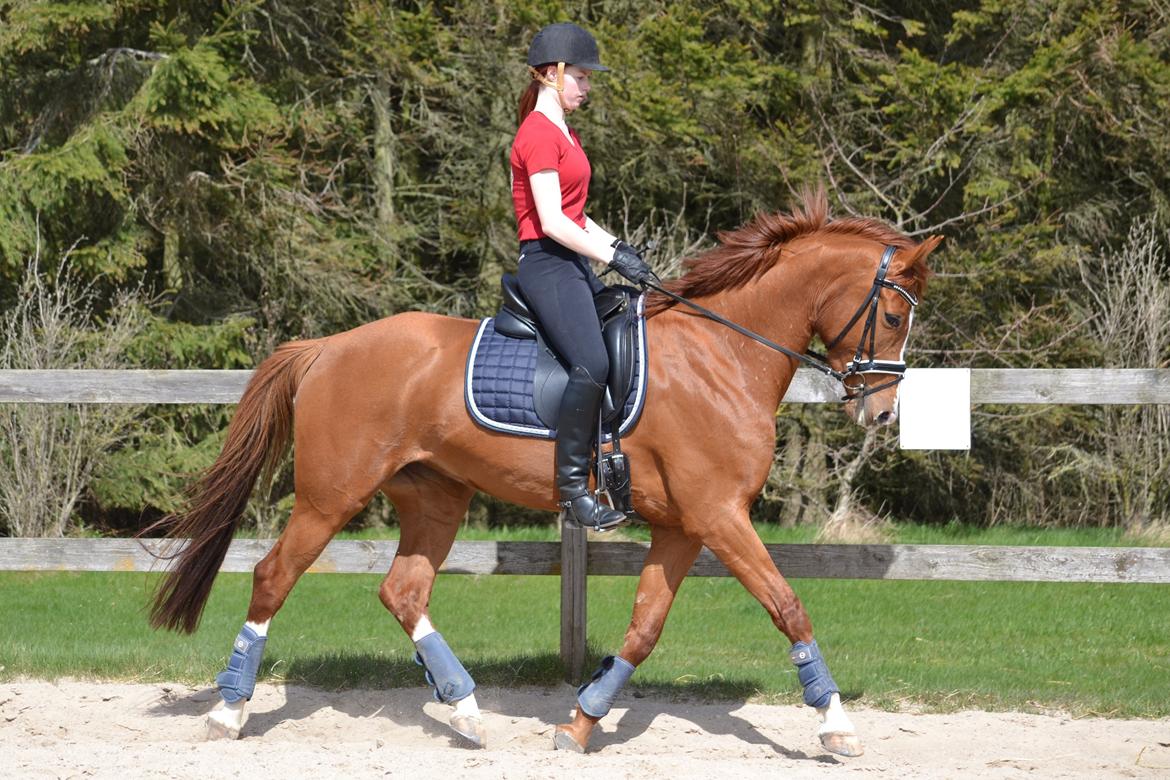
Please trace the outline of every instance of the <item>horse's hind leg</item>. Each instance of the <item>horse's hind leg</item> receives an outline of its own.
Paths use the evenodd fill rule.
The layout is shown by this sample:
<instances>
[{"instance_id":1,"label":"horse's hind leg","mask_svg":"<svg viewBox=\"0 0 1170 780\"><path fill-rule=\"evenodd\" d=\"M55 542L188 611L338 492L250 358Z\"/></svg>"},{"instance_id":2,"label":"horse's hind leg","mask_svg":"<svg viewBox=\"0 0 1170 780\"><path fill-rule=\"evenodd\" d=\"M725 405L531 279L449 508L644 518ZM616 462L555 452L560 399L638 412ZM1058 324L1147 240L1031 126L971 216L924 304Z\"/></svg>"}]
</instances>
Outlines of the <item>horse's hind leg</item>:
<instances>
[{"instance_id":1,"label":"horse's hind leg","mask_svg":"<svg viewBox=\"0 0 1170 780\"><path fill-rule=\"evenodd\" d=\"M804 701L816 708L821 719L818 736L823 746L831 752L847 756L860 756L864 750L852 724L842 707L839 693L813 636L811 621L802 603L775 565L745 512L725 521L704 526L701 540L763 606L778 629L793 643L789 653L790 659L797 667L799 679L804 687Z\"/></svg>"},{"instance_id":2,"label":"horse's hind leg","mask_svg":"<svg viewBox=\"0 0 1170 780\"><path fill-rule=\"evenodd\" d=\"M454 707L450 720L451 728L480 747L486 745L486 736L474 692L475 683L431 621L428 610L429 600L437 572L450 550L460 523L465 515L475 490L419 464L411 464L397 473L383 489L399 514L401 536L396 557L378 592L382 602L395 617L415 645L416 659L425 667L427 681L433 686L435 698Z\"/></svg>"},{"instance_id":3,"label":"horse's hind leg","mask_svg":"<svg viewBox=\"0 0 1170 780\"><path fill-rule=\"evenodd\" d=\"M259 670L270 621L282 605L298 579L318 557L330 540L368 501L376 488L371 486L364 498L335 500L332 507L317 493L298 484L298 496L286 527L273 547L254 569L252 596L245 623L234 642L227 668L216 680L223 700L207 716L207 739L236 739L246 719L246 705L253 694L256 676Z\"/></svg>"},{"instance_id":4,"label":"horse's hind leg","mask_svg":"<svg viewBox=\"0 0 1170 780\"><path fill-rule=\"evenodd\" d=\"M618 692L628 677L650 654L661 635L667 615L682 582L701 549L700 543L689 538L679 529L653 526L651 546L644 563L637 590L632 619L618 655L604 659L601 667L580 694L573 723L558 726L554 734L554 747L582 753L587 746L593 728L607 712Z\"/></svg>"}]
</instances>

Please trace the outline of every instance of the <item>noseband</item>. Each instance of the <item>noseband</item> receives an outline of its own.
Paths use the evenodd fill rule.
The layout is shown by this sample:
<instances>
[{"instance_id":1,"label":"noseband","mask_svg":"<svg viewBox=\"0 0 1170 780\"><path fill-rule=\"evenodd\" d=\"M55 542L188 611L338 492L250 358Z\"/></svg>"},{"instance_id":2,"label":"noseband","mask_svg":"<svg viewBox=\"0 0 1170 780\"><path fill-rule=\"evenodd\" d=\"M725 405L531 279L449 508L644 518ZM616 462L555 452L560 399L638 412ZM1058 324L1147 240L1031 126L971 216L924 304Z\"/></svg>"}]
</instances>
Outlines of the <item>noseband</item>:
<instances>
[{"instance_id":1,"label":"noseband","mask_svg":"<svg viewBox=\"0 0 1170 780\"><path fill-rule=\"evenodd\" d=\"M876 320L880 294L882 288L893 289L911 305L910 321L907 328L907 341L918 299L910 291L886 278L891 260L897 248L893 246L886 246L869 293L852 317L835 339L827 345L826 350L832 350L844 337L862 316L866 316L864 328L853 358L846 365L844 371L837 371L829 364L826 356L810 350L805 354L798 353L772 341L652 282L646 282L645 285L697 311L706 317L841 382L846 392L842 401L858 400L898 383L904 378L906 367L904 360L892 361L879 361L874 358L876 335ZM893 379L874 387L868 387L864 379L867 372L893 375ZM867 341L869 358L864 359ZM849 384L855 376L859 383Z\"/></svg>"}]
</instances>

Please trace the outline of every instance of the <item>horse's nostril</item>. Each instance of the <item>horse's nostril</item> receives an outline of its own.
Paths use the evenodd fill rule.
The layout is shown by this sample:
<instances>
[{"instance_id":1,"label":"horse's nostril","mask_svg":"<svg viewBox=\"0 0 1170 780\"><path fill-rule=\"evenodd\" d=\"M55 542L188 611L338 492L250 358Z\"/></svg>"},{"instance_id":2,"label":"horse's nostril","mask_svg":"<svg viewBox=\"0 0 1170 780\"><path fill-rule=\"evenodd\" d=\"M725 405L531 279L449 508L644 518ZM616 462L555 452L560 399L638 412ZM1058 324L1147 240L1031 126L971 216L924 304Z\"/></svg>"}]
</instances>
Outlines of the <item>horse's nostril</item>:
<instances>
[{"instance_id":1,"label":"horse's nostril","mask_svg":"<svg viewBox=\"0 0 1170 780\"><path fill-rule=\"evenodd\" d=\"M891 411L883 411L877 415L874 421L881 425L887 425L893 423L896 417L895 413Z\"/></svg>"}]
</instances>

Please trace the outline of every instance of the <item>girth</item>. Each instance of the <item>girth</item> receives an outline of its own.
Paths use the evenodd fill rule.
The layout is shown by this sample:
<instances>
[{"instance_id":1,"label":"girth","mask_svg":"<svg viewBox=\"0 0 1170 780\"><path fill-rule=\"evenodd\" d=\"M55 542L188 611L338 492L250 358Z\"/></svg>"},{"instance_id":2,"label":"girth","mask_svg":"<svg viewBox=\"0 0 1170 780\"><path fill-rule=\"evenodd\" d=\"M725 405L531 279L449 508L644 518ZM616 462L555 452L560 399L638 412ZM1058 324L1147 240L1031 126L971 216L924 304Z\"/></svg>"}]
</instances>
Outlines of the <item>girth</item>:
<instances>
[{"instance_id":1,"label":"girth","mask_svg":"<svg viewBox=\"0 0 1170 780\"><path fill-rule=\"evenodd\" d=\"M636 311L633 302L640 291L628 286L610 286L593 297L609 359L609 374L602 409L602 421L608 423L619 420L634 381L636 367L635 358ZM538 344L537 363L534 385L534 402L538 416L548 425L555 428L561 397L568 379L567 366L547 341L520 289L518 279L514 274L505 273L501 280L503 305L495 317L495 332L514 338L536 340Z\"/></svg>"}]
</instances>

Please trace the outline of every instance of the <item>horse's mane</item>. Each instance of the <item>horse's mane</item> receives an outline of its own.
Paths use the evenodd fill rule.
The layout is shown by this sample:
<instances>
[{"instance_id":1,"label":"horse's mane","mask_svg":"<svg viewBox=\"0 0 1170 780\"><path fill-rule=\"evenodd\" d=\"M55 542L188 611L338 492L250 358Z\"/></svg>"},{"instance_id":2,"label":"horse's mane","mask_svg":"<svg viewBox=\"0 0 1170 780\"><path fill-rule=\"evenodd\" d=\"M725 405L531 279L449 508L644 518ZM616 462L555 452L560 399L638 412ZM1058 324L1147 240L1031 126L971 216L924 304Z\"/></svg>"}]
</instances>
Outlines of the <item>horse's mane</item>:
<instances>
[{"instance_id":1,"label":"horse's mane","mask_svg":"<svg viewBox=\"0 0 1170 780\"><path fill-rule=\"evenodd\" d=\"M692 298L741 287L758 278L777 262L783 245L797 238L814 234L858 236L903 249L915 248L918 244L914 240L883 222L870 218L853 217L829 219L827 197L823 189L801 191L801 205L788 213L762 213L738 229L717 233L720 245L683 262L683 276L664 283L665 288L683 297ZM920 296L928 274L925 263L917 258L905 274L907 286ZM660 293L651 290L646 299L646 315L650 316L672 307L675 301Z\"/></svg>"}]
</instances>

